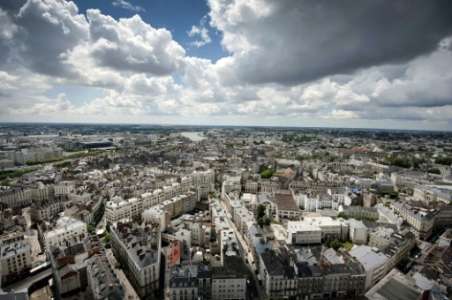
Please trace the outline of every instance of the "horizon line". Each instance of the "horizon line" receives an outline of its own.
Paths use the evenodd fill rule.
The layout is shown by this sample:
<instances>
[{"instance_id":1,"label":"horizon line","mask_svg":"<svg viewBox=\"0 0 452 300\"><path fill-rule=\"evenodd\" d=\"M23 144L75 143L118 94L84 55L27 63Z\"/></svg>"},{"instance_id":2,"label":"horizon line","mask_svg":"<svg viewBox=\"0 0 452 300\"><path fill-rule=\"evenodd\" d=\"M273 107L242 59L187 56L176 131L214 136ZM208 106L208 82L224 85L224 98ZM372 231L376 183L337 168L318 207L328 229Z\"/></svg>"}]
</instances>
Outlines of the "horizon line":
<instances>
[{"instance_id":1,"label":"horizon line","mask_svg":"<svg viewBox=\"0 0 452 300\"><path fill-rule=\"evenodd\" d=\"M273 125L235 125L219 124L215 125L209 124L184 124L162 123L128 123L92 122L56 122L50 121L46 122L38 121L0 121L0 125L5 124L28 125L28 124L69 125L87 125L85 126L93 125L97 126L108 125L131 126L150 126L169 127L173 126L177 127L225 127L248 128L270 128L293 129L323 129L325 130L330 129L363 130L386 131L396 131L419 132L452 133L452 130L442 129L413 129L391 128L362 127L346 127L324 126L295 126Z\"/></svg>"}]
</instances>

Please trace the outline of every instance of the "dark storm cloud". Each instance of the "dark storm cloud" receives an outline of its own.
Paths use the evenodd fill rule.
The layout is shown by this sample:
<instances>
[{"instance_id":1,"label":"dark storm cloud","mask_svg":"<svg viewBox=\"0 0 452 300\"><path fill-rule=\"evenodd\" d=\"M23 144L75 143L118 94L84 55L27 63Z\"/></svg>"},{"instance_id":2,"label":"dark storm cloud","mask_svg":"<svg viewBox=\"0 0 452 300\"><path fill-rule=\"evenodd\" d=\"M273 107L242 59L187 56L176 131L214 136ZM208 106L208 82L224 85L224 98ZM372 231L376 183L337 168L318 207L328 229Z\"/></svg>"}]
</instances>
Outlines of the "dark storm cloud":
<instances>
[{"instance_id":1,"label":"dark storm cloud","mask_svg":"<svg viewBox=\"0 0 452 300\"><path fill-rule=\"evenodd\" d=\"M350 72L360 68L389 63L403 62L435 49L441 39L452 33L452 1L446 0L404 0L388 1L378 0L356 1L352 0L336 1L317 0L293 1L264 1L261 6L252 7L245 1L226 1L221 5L212 0L210 4L213 10L211 14L213 25L224 32L224 46L234 54L233 72L239 79L254 83L276 82L286 84L292 84L309 81L328 75ZM236 2L234 6L229 3Z\"/></svg>"},{"instance_id":2,"label":"dark storm cloud","mask_svg":"<svg viewBox=\"0 0 452 300\"><path fill-rule=\"evenodd\" d=\"M19 12L20 9L26 1L27 0L2 0L0 3L0 8L2 8L5 12L6 10L9 14L13 15Z\"/></svg>"},{"instance_id":3,"label":"dark storm cloud","mask_svg":"<svg viewBox=\"0 0 452 300\"><path fill-rule=\"evenodd\" d=\"M18 32L18 28L14 21L14 15L18 12L24 1L5 0L0 2L0 66L4 67L15 62L17 58L14 50L17 46L15 39Z\"/></svg>"}]
</instances>

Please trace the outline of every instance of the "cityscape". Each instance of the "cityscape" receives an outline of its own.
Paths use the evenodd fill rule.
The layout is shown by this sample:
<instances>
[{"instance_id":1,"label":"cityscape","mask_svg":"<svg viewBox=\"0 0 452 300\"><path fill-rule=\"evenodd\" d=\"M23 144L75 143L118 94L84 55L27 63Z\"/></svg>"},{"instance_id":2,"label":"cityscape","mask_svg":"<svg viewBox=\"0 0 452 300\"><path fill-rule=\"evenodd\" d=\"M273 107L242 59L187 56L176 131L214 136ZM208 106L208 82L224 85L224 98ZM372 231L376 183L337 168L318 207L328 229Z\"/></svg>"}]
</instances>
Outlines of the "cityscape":
<instances>
[{"instance_id":1,"label":"cityscape","mask_svg":"<svg viewBox=\"0 0 452 300\"><path fill-rule=\"evenodd\" d=\"M303 128L230 127L123 125L32 124L2 124L1 129L1 258L1 282L4 295L14 295L15 299L166 299L447 299L451 293L452 268L452 132ZM395 297L393 293L401 293L405 298Z\"/></svg>"},{"instance_id":2,"label":"cityscape","mask_svg":"<svg viewBox=\"0 0 452 300\"><path fill-rule=\"evenodd\" d=\"M348 1L302 0L152 0L0 0L0 300L452 300L452 2L447 0Z\"/></svg>"}]
</instances>

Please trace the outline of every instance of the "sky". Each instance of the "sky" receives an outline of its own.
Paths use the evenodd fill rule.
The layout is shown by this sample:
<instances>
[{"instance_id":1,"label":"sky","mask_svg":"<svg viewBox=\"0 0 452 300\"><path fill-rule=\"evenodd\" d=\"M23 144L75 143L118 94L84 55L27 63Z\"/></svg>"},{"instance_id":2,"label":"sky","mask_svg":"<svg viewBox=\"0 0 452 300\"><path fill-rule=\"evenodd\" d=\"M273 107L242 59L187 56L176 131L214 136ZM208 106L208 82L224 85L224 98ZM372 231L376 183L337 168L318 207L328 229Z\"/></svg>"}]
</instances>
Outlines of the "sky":
<instances>
[{"instance_id":1,"label":"sky","mask_svg":"<svg viewBox=\"0 0 452 300\"><path fill-rule=\"evenodd\" d=\"M0 5L0 122L49 122L220 125L299 126L452 130L452 1L446 0L339 0L335 1L317 0L85 0L78 1L49 0L1 0Z\"/></svg>"}]
</instances>

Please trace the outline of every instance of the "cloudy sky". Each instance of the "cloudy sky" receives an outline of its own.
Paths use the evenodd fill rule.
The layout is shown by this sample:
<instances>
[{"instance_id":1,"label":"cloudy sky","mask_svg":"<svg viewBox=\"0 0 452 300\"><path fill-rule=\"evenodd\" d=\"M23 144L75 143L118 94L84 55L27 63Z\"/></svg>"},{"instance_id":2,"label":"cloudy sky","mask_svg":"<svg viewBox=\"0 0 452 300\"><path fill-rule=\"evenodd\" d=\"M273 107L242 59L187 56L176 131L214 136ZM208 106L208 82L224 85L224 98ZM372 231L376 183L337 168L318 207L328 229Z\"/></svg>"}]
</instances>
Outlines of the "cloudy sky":
<instances>
[{"instance_id":1,"label":"cloudy sky","mask_svg":"<svg viewBox=\"0 0 452 300\"><path fill-rule=\"evenodd\" d=\"M89 122L171 124L201 124L358 127L452 130L452 0L340 0L336 1L316 0L192 0L88 0L71 2L62 0L0 0L0 121Z\"/></svg>"}]
</instances>

